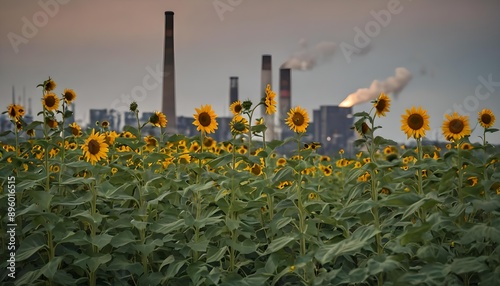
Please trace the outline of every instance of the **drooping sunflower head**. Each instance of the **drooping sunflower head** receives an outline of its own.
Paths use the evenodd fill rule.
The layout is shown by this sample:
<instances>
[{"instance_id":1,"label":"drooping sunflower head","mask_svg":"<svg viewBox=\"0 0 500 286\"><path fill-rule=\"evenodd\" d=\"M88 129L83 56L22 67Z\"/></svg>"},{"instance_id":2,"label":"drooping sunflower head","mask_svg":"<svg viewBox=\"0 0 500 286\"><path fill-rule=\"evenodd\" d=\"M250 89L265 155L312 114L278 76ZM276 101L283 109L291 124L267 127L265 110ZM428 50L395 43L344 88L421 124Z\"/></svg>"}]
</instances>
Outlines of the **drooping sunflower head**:
<instances>
[{"instance_id":1,"label":"drooping sunflower head","mask_svg":"<svg viewBox=\"0 0 500 286\"><path fill-rule=\"evenodd\" d=\"M288 113L288 118L286 119L286 123L290 128L292 130L297 133L305 133L309 123L309 117L307 111L299 106L296 107L291 109Z\"/></svg>"},{"instance_id":2,"label":"drooping sunflower head","mask_svg":"<svg viewBox=\"0 0 500 286\"><path fill-rule=\"evenodd\" d=\"M403 114L401 122L402 124L401 129L407 136L407 138L413 137L416 139L426 136L425 135L426 130L430 130L429 123L429 117L427 114L426 110L424 110L420 107L417 108L413 107L409 110L407 109L405 114Z\"/></svg>"},{"instance_id":3,"label":"drooping sunflower head","mask_svg":"<svg viewBox=\"0 0 500 286\"><path fill-rule=\"evenodd\" d=\"M266 114L274 114L276 111L276 105L277 103L275 99L276 95L277 94L273 91L271 89L270 85L268 84L266 88L266 95L265 100L266 110Z\"/></svg>"},{"instance_id":4,"label":"drooping sunflower head","mask_svg":"<svg viewBox=\"0 0 500 286\"><path fill-rule=\"evenodd\" d=\"M73 89L65 89L62 95L63 95L63 98L66 103L67 104L71 104L76 98L76 94Z\"/></svg>"},{"instance_id":5,"label":"drooping sunflower head","mask_svg":"<svg viewBox=\"0 0 500 286\"><path fill-rule=\"evenodd\" d=\"M83 133L81 131L81 127L75 122L74 122L70 124L69 123L69 127L72 135L75 136L79 136Z\"/></svg>"},{"instance_id":6,"label":"drooping sunflower head","mask_svg":"<svg viewBox=\"0 0 500 286\"><path fill-rule=\"evenodd\" d=\"M216 142L213 138L206 136L204 139L204 140L203 144L204 148L210 149L216 146Z\"/></svg>"},{"instance_id":7,"label":"drooping sunflower head","mask_svg":"<svg viewBox=\"0 0 500 286\"><path fill-rule=\"evenodd\" d=\"M478 121L481 126L485 128L491 128L494 124L496 119L494 113L489 109L484 109L478 113Z\"/></svg>"},{"instance_id":8,"label":"drooping sunflower head","mask_svg":"<svg viewBox=\"0 0 500 286\"><path fill-rule=\"evenodd\" d=\"M109 121L105 120L103 120L100 124L102 128L109 128L110 124Z\"/></svg>"},{"instance_id":9,"label":"drooping sunflower head","mask_svg":"<svg viewBox=\"0 0 500 286\"><path fill-rule=\"evenodd\" d=\"M240 115L235 115L230 123L231 133L236 134L248 133L248 122L245 118Z\"/></svg>"},{"instance_id":10,"label":"drooping sunflower head","mask_svg":"<svg viewBox=\"0 0 500 286\"><path fill-rule=\"evenodd\" d=\"M16 120L23 116L24 116L25 112L24 108L20 105L14 104L12 104L8 106L7 111L8 116L12 119L16 119Z\"/></svg>"},{"instance_id":11,"label":"drooping sunflower head","mask_svg":"<svg viewBox=\"0 0 500 286\"><path fill-rule=\"evenodd\" d=\"M443 134L447 140L458 140L462 138L471 134L471 129L470 129L468 116L464 116L460 115L455 111L452 115L446 114L445 116L446 118L442 124L442 128Z\"/></svg>"},{"instance_id":12,"label":"drooping sunflower head","mask_svg":"<svg viewBox=\"0 0 500 286\"><path fill-rule=\"evenodd\" d=\"M166 118L165 114L159 111L157 111L150 117L149 121L153 126L165 128L166 127L168 122Z\"/></svg>"},{"instance_id":13,"label":"drooping sunflower head","mask_svg":"<svg viewBox=\"0 0 500 286\"><path fill-rule=\"evenodd\" d=\"M217 115L215 113L212 108L212 106L207 104L203 106L203 105L199 108L195 108L197 114L193 114L194 119L193 124L193 125L197 126L197 130L201 132L208 133L214 133L217 128L218 130L218 124L216 120Z\"/></svg>"},{"instance_id":14,"label":"drooping sunflower head","mask_svg":"<svg viewBox=\"0 0 500 286\"><path fill-rule=\"evenodd\" d=\"M55 89L57 85L56 84L54 80L52 80L49 76L49 79L44 82L44 90L48 92L49 92Z\"/></svg>"},{"instance_id":15,"label":"drooping sunflower head","mask_svg":"<svg viewBox=\"0 0 500 286\"><path fill-rule=\"evenodd\" d=\"M237 115L242 113L243 109L243 107L241 103L242 102L238 100L234 102L230 105L230 111L231 111L233 115Z\"/></svg>"},{"instance_id":16,"label":"drooping sunflower head","mask_svg":"<svg viewBox=\"0 0 500 286\"><path fill-rule=\"evenodd\" d=\"M54 129L58 127L58 123L57 120L56 120L52 118L47 118L46 121L47 126L48 126L52 129Z\"/></svg>"},{"instance_id":17,"label":"drooping sunflower head","mask_svg":"<svg viewBox=\"0 0 500 286\"><path fill-rule=\"evenodd\" d=\"M42 102L44 108L50 111L53 111L58 109L60 100L59 99L56 94L52 92L49 92L43 97Z\"/></svg>"},{"instance_id":18,"label":"drooping sunflower head","mask_svg":"<svg viewBox=\"0 0 500 286\"><path fill-rule=\"evenodd\" d=\"M94 165L103 158L107 158L107 154L109 150L108 145L105 141L105 134L100 134L93 129L92 132L81 147L83 151L83 155L86 161Z\"/></svg>"},{"instance_id":19,"label":"drooping sunflower head","mask_svg":"<svg viewBox=\"0 0 500 286\"><path fill-rule=\"evenodd\" d=\"M389 112L390 104L390 99L385 93L381 93L377 100L374 102L374 106L376 110L376 116L380 117L385 116L385 112Z\"/></svg>"}]
</instances>

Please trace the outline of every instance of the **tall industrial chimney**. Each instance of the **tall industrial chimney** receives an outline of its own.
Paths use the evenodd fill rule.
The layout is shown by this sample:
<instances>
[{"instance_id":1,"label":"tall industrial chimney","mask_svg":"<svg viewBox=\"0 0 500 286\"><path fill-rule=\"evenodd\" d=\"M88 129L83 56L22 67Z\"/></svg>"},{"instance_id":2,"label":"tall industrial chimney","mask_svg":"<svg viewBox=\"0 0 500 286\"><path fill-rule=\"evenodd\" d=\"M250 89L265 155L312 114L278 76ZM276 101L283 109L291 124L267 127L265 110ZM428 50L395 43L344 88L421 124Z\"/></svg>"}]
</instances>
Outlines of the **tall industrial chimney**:
<instances>
[{"instance_id":1,"label":"tall industrial chimney","mask_svg":"<svg viewBox=\"0 0 500 286\"><path fill-rule=\"evenodd\" d=\"M272 85L272 60L271 55L263 55L262 58L261 82L261 99L266 97L265 91L268 84ZM274 115L266 114L266 106L262 105L261 113L267 127L266 134L266 140L272 140L276 139L275 136Z\"/></svg>"},{"instance_id":2,"label":"tall industrial chimney","mask_svg":"<svg viewBox=\"0 0 500 286\"><path fill-rule=\"evenodd\" d=\"M162 112L165 114L168 121L166 131L170 133L177 133L176 113L175 98L175 72L174 49L174 21L173 23L174 12L170 11L165 11L165 29L164 52L164 64L163 85Z\"/></svg>"},{"instance_id":3,"label":"tall industrial chimney","mask_svg":"<svg viewBox=\"0 0 500 286\"><path fill-rule=\"evenodd\" d=\"M230 100L229 104L231 104L236 101L238 100L238 77L233 76L231 77L230 78Z\"/></svg>"},{"instance_id":4,"label":"tall industrial chimney","mask_svg":"<svg viewBox=\"0 0 500 286\"><path fill-rule=\"evenodd\" d=\"M15 104L16 103L15 96L15 88L16 87L12 86L12 104Z\"/></svg>"},{"instance_id":5,"label":"tall industrial chimney","mask_svg":"<svg viewBox=\"0 0 500 286\"><path fill-rule=\"evenodd\" d=\"M292 132L288 132L289 129L285 122L287 115L291 108L291 70L288 68L281 68L279 75L280 75L279 82L279 125L281 126L282 134L281 136L284 140Z\"/></svg>"}]
</instances>

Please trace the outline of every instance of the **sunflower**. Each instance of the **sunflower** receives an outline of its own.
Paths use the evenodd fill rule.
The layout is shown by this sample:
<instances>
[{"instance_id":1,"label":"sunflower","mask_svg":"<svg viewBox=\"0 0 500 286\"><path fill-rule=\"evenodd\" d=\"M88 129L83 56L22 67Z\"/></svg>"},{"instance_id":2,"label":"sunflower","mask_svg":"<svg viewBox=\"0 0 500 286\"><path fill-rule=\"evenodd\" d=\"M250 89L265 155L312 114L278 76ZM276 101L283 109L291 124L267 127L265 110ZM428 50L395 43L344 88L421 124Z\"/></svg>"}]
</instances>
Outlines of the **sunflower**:
<instances>
[{"instance_id":1,"label":"sunflower","mask_svg":"<svg viewBox=\"0 0 500 286\"><path fill-rule=\"evenodd\" d=\"M71 104L76 98L77 97L75 91L74 93L73 89L65 89L62 95L63 95L63 98L66 103L67 104Z\"/></svg>"},{"instance_id":2,"label":"sunflower","mask_svg":"<svg viewBox=\"0 0 500 286\"><path fill-rule=\"evenodd\" d=\"M214 133L217 128L218 130L218 123L216 122L216 118L217 116L214 111L213 112L212 106L207 104L208 105L203 106L202 104L201 108L195 108L197 114L193 114L194 119L193 124L193 125L197 126L197 130L201 132L208 133Z\"/></svg>"},{"instance_id":3,"label":"sunflower","mask_svg":"<svg viewBox=\"0 0 500 286\"><path fill-rule=\"evenodd\" d=\"M465 142L462 144L460 145L462 146L460 146L462 150L472 150L474 148L472 144Z\"/></svg>"},{"instance_id":4,"label":"sunflower","mask_svg":"<svg viewBox=\"0 0 500 286\"><path fill-rule=\"evenodd\" d=\"M76 122L72 122L74 123L69 124L69 128L71 129L71 132L73 136L80 136L82 134L81 129L81 128Z\"/></svg>"},{"instance_id":5,"label":"sunflower","mask_svg":"<svg viewBox=\"0 0 500 286\"><path fill-rule=\"evenodd\" d=\"M57 120L51 119L52 118L47 118L46 123L50 128L54 129L58 127L58 123Z\"/></svg>"},{"instance_id":6,"label":"sunflower","mask_svg":"<svg viewBox=\"0 0 500 286\"><path fill-rule=\"evenodd\" d=\"M145 137L144 136L144 140L146 144L145 148L147 149L145 150L151 151L155 149L158 145L158 141L157 140L154 136L149 135Z\"/></svg>"},{"instance_id":7,"label":"sunflower","mask_svg":"<svg viewBox=\"0 0 500 286\"><path fill-rule=\"evenodd\" d=\"M55 93L49 92L43 97L42 102L44 108L50 111L57 110L59 106L59 99Z\"/></svg>"},{"instance_id":8,"label":"sunflower","mask_svg":"<svg viewBox=\"0 0 500 286\"><path fill-rule=\"evenodd\" d=\"M47 92L54 90L56 87L57 86L55 82L49 77L49 79L44 82L44 87L45 91L49 91Z\"/></svg>"},{"instance_id":9,"label":"sunflower","mask_svg":"<svg viewBox=\"0 0 500 286\"><path fill-rule=\"evenodd\" d=\"M92 129L92 132L86 140L82 147L84 157L87 162L91 162L92 165L95 165L100 159L107 158L107 154L109 150L108 145L105 141L105 135L103 134L96 133L94 129Z\"/></svg>"},{"instance_id":10,"label":"sunflower","mask_svg":"<svg viewBox=\"0 0 500 286\"><path fill-rule=\"evenodd\" d=\"M7 109L8 116L13 119L18 119L22 116L24 116L25 112L24 108L21 105L11 104Z\"/></svg>"},{"instance_id":11,"label":"sunflower","mask_svg":"<svg viewBox=\"0 0 500 286\"><path fill-rule=\"evenodd\" d=\"M279 167L285 166L287 161L285 158L281 157L276 161L276 166Z\"/></svg>"},{"instance_id":12,"label":"sunflower","mask_svg":"<svg viewBox=\"0 0 500 286\"><path fill-rule=\"evenodd\" d=\"M102 128L108 128L110 124L109 121L105 120L103 120L100 124Z\"/></svg>"},{"instance_id":13,"label":"sunflower","mask_svg":"<svg viewBox=\"0 0 500 286\"><path fill-rule=\"evenodd\" d=\"M385 112L389 112L390 104L390 100L389 98L385 93L381 93L377 100L374 102L374 106L376 110L376 116L380 117L385 116Z\"/></svg>"},{"instance_id":14,"label":"sunflower","mask_svg":"<svg viewBox=\"0 0 500 286\"><path fill-rule=\"evenodd\" d=\"M446 119L442 125L442 130L444 135L447 140L458 140L462 138L471 134L471 129L470 129L468 116L462 116L455 112L451 115L447 114L445 115Z\"/></svg>"},{"instance_id":15,"label":"sunflower","mask_svg":"<svg viewBox=\"0 0 500 286\"><path fill-rule=\"evenodd\" d=\"M248 131L248 122L245 118L240 115L235 115L230 123L231 133L236 134L247 133Z\"/></svg>"},{"instance_id":16,"label":"sunflower","mask_svg":"<svg viewBox=\"0 0 500 286\"><path fill-rule=\"evenodd\" d=\"M240 101L238 100L237 100L230 105L230 109L234 116L235 115L241 114L243 107Z\"/></svg>"},{"instance_id":17,"label":"sunflower","mask_svg":"<svg viewBox=\"0 0 500 286\"><path fill-rule=\"evenodd\" d=\"M425 135L426 130L430 130L429 123L429 117L427 114L426 110L424 110L420 107L417 108L413 107L409 110L407 109L405 114L400 117L402 117L401 124L402 122L401 130L405 132L408 138L412 137L412 136L416 139L426 136Z\"/></svg>"},{"instance_id":18,"label":"sunflower","mask_svg":"<svg viewBox=\"0 0 500 286\"><path fill-rule=\"evenodd\" d=\"M253 166L250 167L250 166L246 169L252 173L254 175L258 176L262 174L262 169L260 165L254 163Z\"/></svg>"},{"instance_id":19,"label":"sunflower","mask_svg":"<svg viewBox=\"0 0 500 286\"><path fill-rule=\"evenodd\" d=\"M168 122L164 113L157 111L150 117L149 121L153 126L165 128L166 127Z\"/></svg>"},{"instance_id":20,"label":"sunflower","mask_svg":"<svg viewBox=\"0 0 500 286\"><path fill-rule=\"evenodd\" d=\"M490 109L484 109L478 113L478 121L481 126L485 128L490 128L494 125L496 117Z\"/></svg>"},{"instance_id":21,"label":"sunflower","mask_svg":"<svg viewBox=\"0 0 500 286\"><path fill-rule=\"evenodd\" d=\"M288 117L286 120L286 124L289 125L290 129L297 133L301 133L305 132L307 127L308 127L309 121L309 117L307 111L299 106L296 107L291 109L288 113Z\"/></svg>"},{"instance_id":22,"label":"sunflower","mask_svg":"<svg viewBox=\"0 0 500 286\"><path fill-rule=\"evenodd\" d=\"M273 91L271 89L270 85L268 84L265 91L266 95L265 100L266 110L266 114L274 114L276 111L276 105L277 103L275 99L276 95L277 94Z\"/></svg>"},{"instance_id":23,"label":"sunflower","mask_svg":"<svg viewBox=\"0 0 500 286\"><path fill-rule=\"evenodd\" d=\"M204 139L203 146L206 148L210 149L216 146L216 142L213 138L209 137L205 137Z\"/></svg>"}]
</instances>

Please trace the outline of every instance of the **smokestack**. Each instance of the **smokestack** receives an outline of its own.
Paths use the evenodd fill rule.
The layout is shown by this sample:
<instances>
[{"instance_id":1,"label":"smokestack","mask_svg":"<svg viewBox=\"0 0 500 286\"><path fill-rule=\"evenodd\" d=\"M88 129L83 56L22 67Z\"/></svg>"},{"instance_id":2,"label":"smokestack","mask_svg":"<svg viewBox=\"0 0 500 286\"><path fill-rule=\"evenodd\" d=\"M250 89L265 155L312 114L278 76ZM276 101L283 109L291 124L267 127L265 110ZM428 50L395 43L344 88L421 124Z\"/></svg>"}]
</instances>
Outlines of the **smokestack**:
<instances>
[{"instance_id":1,"label":"smokestack","mask_svg":"<svg viewBox=\"0 0 500 286\"><path fill-rule=\"evenodd\" d=\"M272 86L272 60L271 55L263 55L262 58L261 82L261 99L266 97L266 88L268 84ZM266 134L266 140L274 140L275 129L274 128L274 115L266 114L266 106L262 105L261 113L267 127Z\"/></svg>"},{"instance_id":2,"label":"smokestack","mask_svg":"<svg viewBox=\"0 0 500 286\"><path fill-rule=\"evenodd\" d=\"M177 133L175 97L175 73L174 50L174 22L173 20L174 12L170 11L165 11L165 28L164 51L164 62L163 85L162 111L166 116L168 122L166 130L170 133Z\"/></svg>"},{"instance_id":3,"label":"smokestack","mask_svg":"<svg viewBox=\"0 0 500 286\"><path fill-rule=\"evenodd\" d=\"M15 104L16 103L15 96L15 88L16 87L12 86L12 104Z\"/></svg>"},{"instance_id":4,"label":"smokestack","mask_svg":"<svg viewBox=\"0 0 500 286\"><path fill-rule=\"evenodd\" d=\"M291 108L291 69L287 68L281 68L279 75L280 75L279 82L279 113L280 111L279 118L279 123L282 128L282 140L286 137L286 135L288 128L286 125L285 121L287 117L287 114Z\"/></svg>"},{"instance_id":5,"label":"smokestack","mask_svg":"<svg viewBox=\"0 0 500 286\"><path fill-rule=\"evenodd\" d=\"M228 104L231 104L236 101L238 100L238 87L239 89L238 82L238 77L233 77L230 77L230 103Z\"/></svg>"},{"instance_id":6,"label":"smokestack","mask_svg":"<svg viewBox=\"0 0 500 286\"><path fill-rule=\"evenodd\" d=\"M28 115L31 116L32 116L32 111L31 102L31 98L32 97L28 98Z\"/></svg>"}]
</instances>

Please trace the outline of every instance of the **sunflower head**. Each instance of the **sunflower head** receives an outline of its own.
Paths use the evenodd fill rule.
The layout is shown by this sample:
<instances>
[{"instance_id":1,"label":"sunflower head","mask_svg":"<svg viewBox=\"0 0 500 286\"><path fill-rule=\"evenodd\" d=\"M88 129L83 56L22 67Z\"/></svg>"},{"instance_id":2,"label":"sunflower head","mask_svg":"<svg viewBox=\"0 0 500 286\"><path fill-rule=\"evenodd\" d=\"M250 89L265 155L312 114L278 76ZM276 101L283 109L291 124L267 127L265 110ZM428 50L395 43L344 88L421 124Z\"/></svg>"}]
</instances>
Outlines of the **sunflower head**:
<instances>
[{"instance_id":1,"label":"sunflower head","mask_svg":"<svg viewBox=\"0 0 500 286\"><path fill-rule=\"evenodd\" d=\"M274 114L276 111L276 105L277 103L275 99L276 95L277 94L273 91L271 89L270 85L268 84L265 91L266 95L265 99L266 113L267 114Z\"/></svg>"},{"instance_id":2,"label":"sunflower head","mask_svg":"<svg viewBox=\"0 0 500 286\"><path fill-rule=\"evenodd\" d=\"M455 112L451 115L447 114L445 116L446 118L442 125L443 136L444 135L446 139L450 141L453 140L455 141L460 139L471 134L471 129L470 129L468 116L462 116Z\"/></svg>"},{"instance_id":3,"label":"sunflower head","mask_svg":"<svg viewBox=\"0 0 500 286\"><path fill-rule=\"evenodd\" d=\"M214 133L217 128L218 130L218 124L216 120L217 116L213 110L211 105L203 105L199 108L195 108L196 112L193 116L194 118L193 125L197 126L197 130L204 133Z\"/></svg>"},{"instance_id":4,"label":"sunflower head","mask_svg":"<svg viewBox=\"0 0 500 286\"><path fill-rule=\"evenodd\" d=\"M47 118L46 121L47 126L48 126L52 129L54 129L58 127L58 123L57 120L56 120L52 118Z\"/></svg>"},{"instance_id":5,"label":"sunflower head","mask_svg":"<svg viewBox=\"0 0 500 286\"><path fill-rule=\"evenodd\" d=\"M309 117L307 111L299 106L296 107L291 109L288 113L288 118L286 119L286 123L290 128L293 131L297 133L305 133L309 123Z\"/></svg>"},{"instance_id":6,"label":"sunflower head","mask_svg":"<svg viewBox=\"0 0 500 286\"><path fill-rule=\"evenodd\" d=\"M20 117L24 116L25 112L24 108L20 105L14 104L12 104L8 106L7 111L8 116L12 119L18 120Z\"/></svg>"},{"instance_id":7,"label":"sunflower head","mask_svg":"<svg viewBox=\"0 0 500 286\"><path fill-rule=\"evenodd\" d=\"M59 99L56 94L52 92L49 92L43 97L42 102L44 108L50 111L53 111L58 109L60 100Z\"/></svg>"},{"instance_id":8,"label":"sunflower head","mask_svg":"<svg viewBox=\"0 0 500 286\"><path fill-rule=\"evenodd\" d=\"M63 98L66 103L67 104L71 104L76 98L76 94L73 89L65 89L62 95L63 95Z\"/></svg>"},{"instance_id":9,"label":"sunflower head","mask_svg":"<svg viewBox=\"0 0 500 286\"><path fill-rule=\"evenodd\" d=\"M385 116L385 112L389 112L390 104L390 100L388 96L384 93L381 93L377 100L374 101L374 107L376 110L376 116L380 117Z\"/></svg>"},{"instance_id":10,"label":"sunflower head","mask_svg":"<svg viewBox=\"0 0 500 286\"><path fill-rule=\"evenodd\" d=\"M494 124L496 119L494 113L489 109L484 109L478 113L478 121L481 126L485 128L491 128Z\"/></svg>"},{"instance_id":11,"label":"sunflower head","mask_svg":"<svg viewBox=\"0 0 500 286\"><path fill-rule=\"evenodd\" d=\"M157 111L149 118L149 124L150 122L153 126L165 128L166 127L168 122L164 113Z\"/></svg>"},{"instance_id":12,"label":"sunflower head","mask_svg":"<svg viewBox=\"0 0 500 286\"><path fill-rule=\"evenodd\" d=\"M230 105L230 111L231 111L233 115L237 115L242 113L243 109L243 107L240 101L238 100L234 102Z\"/></svg>"},{"instance_id":13,"label":"sunflower head","mask_svg":"<svg viewBox=\"0 0 500 286\"><path fill-rule=\"evenodd\" d=\"M110 121L104 120L101 122L100 123L101 127L104 128L109 128L110 123L108 122Z\"/></svg>"},{"instance_id":14,"label":"sunflower head","mask_svg":"<svg viewBox=\"0 0 500 286\"><path fill-rule=\"evenodd\" d=\"M94 165L103 158L107 158L107 154L109 150L108 145L105 141L105 135L103 134L96 133L93 128L92 132L81 147L83 151L83 155L86 161Z\"/></svg>"},{"instance_id":15,"label":"sunflower head","mask_svg":"<svg viewBox=\"0 0 500 286\"><path fill-rule=\"evenodd\" d=\"M43 85L44 85L44 90L48 92L49 92L55 89L57 85L56 85L55 81L53 81L49 76L49 79L45 81Z\"/></svg>"},{"instance_id":16,"label":"sunflower head","mask_svg":"<svg viewBox=\"0 0 500 286\"><path fill-rule=\"evenodd\" d=\"M135 112L137 111L138 113L137 107L138 109L138 105L135 101L131 103L129 107L129 109L131 112Z\"/></svg>"},{"instance_id":17,"label":"sunflower head","mask_svg":"<svg viewBox=\"0 0 500 286\"><path fill-rule=\"evenodd\" d=\"M70 124L69 123L69 127L72 135L75 136L79 136L83 133L81 131L81 127L75 122L74 122Z\"/></svg>"},{"instance_id":18,"label":"sunflower head","mask_svg":"<svg viewBox=\"0 0 500 286\"><path fill-rule=\"evenodd\" d=\"M245 118L240 115L235 115L230 123L231 133L236 134L248 133L248 122Z\"/></svg>"},{"instance_id":19,"label":"sunflower head","mask_svg":"<svg viewBox=\"0 0 500 286\"><path fill-rule=\"evenodd\" d=\"M426 136L425 135L426 130L430 130L429 123L429 117L427 114L426 110L424 110L420 107L417 108L413 107L411 109L407 109L405 114L402 115L401 124L402 122L401 130L405 132L408 138L413 137L416 139Z\"/></svg>"}]
</instances>

